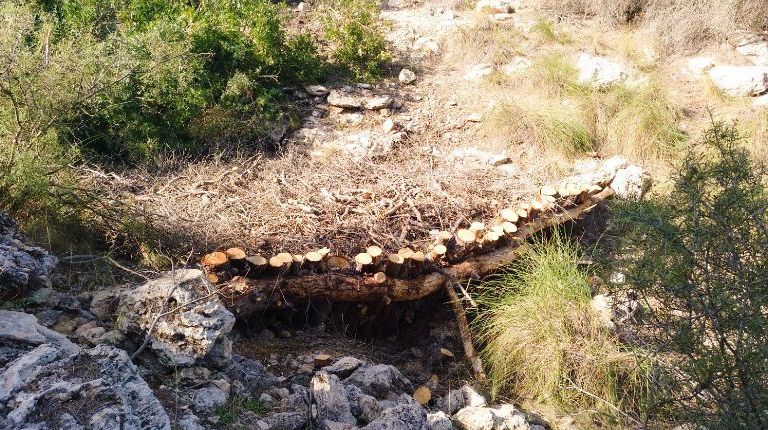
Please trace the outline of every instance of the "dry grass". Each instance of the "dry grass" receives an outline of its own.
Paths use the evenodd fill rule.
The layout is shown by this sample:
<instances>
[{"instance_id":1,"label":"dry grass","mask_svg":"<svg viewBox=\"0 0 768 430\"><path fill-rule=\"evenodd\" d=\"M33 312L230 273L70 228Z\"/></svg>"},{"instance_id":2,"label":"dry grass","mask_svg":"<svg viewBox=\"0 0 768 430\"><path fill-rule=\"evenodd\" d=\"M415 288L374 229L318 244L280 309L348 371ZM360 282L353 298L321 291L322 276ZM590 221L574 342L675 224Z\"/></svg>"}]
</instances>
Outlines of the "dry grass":
<instances>
[{"instance_id":1,"label":"dry grass","mask_svg":"<svg viewBox=\"0 0 768 430\"><path fill-rule=\"evenodd\" d=\"M157 171L133 171L123 173L124 181L112 181L113 193L133 202L138 211L151 218L156 229L163 233L160 243L167 252L184 255L192 248L198 253L220 247L241 246L251 252L272 253L286 251L297 253L328 246L336 253L353 255L373 243L391 251L404 246L424 246L432 229L452 229L478 219L489 219L502 206L532 194L539 184L508 175L494 168L454 159L445 153L435 156L407 144L384 158L358 160L348 157L311 157L302 145L291 145L276 157L235 155L221 156L195 162L174 162ZM423 148L435 136L424 136Z\"/></svg>"},{"instance_id":2,"label":"dry grass","mask_svg":"<svg viewBox=\"0 0 768 430\"><path fill-rule=\"evenodd\" d=\"M509 395L580 412L592 409L616 416L618 410L631 411L640 405L648 389L651 369L635 352L620 344L613 333L602 325L590 305L591 293L586 274L577 268L578 252L557 233L552 239L534 246L531 252L508 273L482 285L479 300L482 311L476 323L485 346L484 361L490 368L490 381L494 395Z\"/></svg>"},{"instance_id":3,"label":"dry grass","mask_svg":"<svg viewBox=\"0 0 768 430\"><path fill-rule=\"evenodd\" d=\"M469 27L460 27L448 42L448 61L468 64L477 63L484 63L501 64L513 57L522 53L530 43L525 36L510 23L496 21L482 14Z\"/></svg>"},{"instance_id":4,"label":"dry grass","mask_svg":"<svg viewBox=\"0 0 768 430\"><path fill-rule=\"evenodd\" d=\"M733 43L742 31L760 32L768 30L768 2L751 0L564 0L545 0L543 6L548 10L559 15L585 18L596 17L600 23L614 26L629 23L634 23L649 30L658 37L661 49L668 54L690 53L698 51L708 45L725 41Z\"/></svg>"}]
</instances>

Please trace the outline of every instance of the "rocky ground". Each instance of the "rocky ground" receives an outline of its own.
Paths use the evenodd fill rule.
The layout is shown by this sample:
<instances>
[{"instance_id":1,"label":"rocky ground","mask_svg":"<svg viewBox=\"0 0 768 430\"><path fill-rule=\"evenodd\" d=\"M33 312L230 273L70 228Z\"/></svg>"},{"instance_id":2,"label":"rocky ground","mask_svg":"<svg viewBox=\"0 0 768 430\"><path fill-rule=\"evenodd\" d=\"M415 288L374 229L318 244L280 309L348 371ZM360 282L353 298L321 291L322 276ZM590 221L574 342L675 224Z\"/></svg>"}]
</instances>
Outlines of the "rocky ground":
<instances>
[{"instance_id":1,"label":"rocky ground","mask_svg":"<svg viewBox=\"0 0 768 430\"><path fill-rule=\"evenodd\" d=\"M374 348L317 327L304 331L273 328L248 337L242 329L233 330L235 317L226 309L197 269L179 270L140 285L126 285L75 296L51 289L49 279L55 266L45 251L27 246L21 237L9 230L13 224L4 220L6 239L0 257L6 269L29 274L14 286L33 289L29 299L12 306L18 310L0 310L0 425L4 429L173 429L253 428L258 429L542 429L543 421L508 404L492 405L470 385L458 382L454 353L448 348L456 348L455 330L450 324L440 327L438 317L426 340L404 351L395 346ZM404 363L404 372L383 361ZM361 352L360 358L345 354L351 348ZM437 375L453 375L448 381ZM236 339L235 354L231 339Z\"/></svg>"}]
</instances>

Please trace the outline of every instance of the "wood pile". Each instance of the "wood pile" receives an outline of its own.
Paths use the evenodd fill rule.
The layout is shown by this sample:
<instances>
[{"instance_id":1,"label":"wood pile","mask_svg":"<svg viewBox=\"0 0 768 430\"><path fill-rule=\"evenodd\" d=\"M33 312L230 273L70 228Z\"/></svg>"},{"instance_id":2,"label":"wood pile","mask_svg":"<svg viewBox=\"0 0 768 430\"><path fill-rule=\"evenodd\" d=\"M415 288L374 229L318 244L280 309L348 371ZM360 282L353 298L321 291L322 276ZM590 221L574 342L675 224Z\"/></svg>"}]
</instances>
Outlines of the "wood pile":
<instances>
[{"instance_id":1,"label":"wood pile","mask_svg":"<svg viewBox=\"0 0 768 430\"><path fill-rule=\"evenodd\" d=\"M437 291L449 281L487 275L513 261L528 248L525 242L537 231L577 219L613 194L608 182L596 184L582 184L566 183L557 187L544 186L536 196L528 202L501 210L496 218L488 222L477 221L453 232L443 231L436 232L433 243L423 249L404 248L387 252L376 246L371 246L352 257L334 254L327 247L302 254L280 253L271 256L247 255L240 247L213 252L204 256L201 262L209 280L218 287L227 305L236 315L282 307L315 297L322 297L332 301L388 303L421 299Z\"/></svg>"}]
</instances>

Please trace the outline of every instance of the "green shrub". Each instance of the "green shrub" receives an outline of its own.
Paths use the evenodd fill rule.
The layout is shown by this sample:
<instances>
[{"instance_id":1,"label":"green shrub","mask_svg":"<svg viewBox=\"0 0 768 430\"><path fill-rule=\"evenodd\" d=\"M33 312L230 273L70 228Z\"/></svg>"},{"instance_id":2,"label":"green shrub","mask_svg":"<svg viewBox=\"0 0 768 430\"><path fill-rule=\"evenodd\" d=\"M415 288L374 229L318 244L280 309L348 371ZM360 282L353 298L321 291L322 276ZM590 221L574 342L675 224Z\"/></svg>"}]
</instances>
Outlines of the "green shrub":
<instances>
[{"instance_id":1,"label":"green shrub","mask_svg":"<svg viewBox=\"0 0 768 430\"><path fill-rule=\"evenodd\" d=\"M586 275L577 267L578 251L557 233L551 240L535 244L509 272L481 285L479 300L481 310L475 326L481 334L480 339L485 345L483 356L489 370L490 384L495 395L507 395L555 405L575 412L593 408L615 416L617 409L632 410L640 406L648 390L650 366L639 360L635 352L619 343L614 334L601 323L599 317L591 307L591 292Z\"/></svg>"},{"instance_id":2,"label":"green shrub","mask_svg":"<svg viewBox=\"0 0 768 430\"><path fill-rule=\"evenodd\" d=\"M328 0L324 5L322 11L322 20L324 37L329 46L330 55L337 65L349 71L354 79L365 81L379 80L383 75L385 66L390 59L384 37L384 30L378 18L379 10L377 1L372 0Z\"/></svg>"},{"instance_id":3,"label":"green shrub","mask_svg":"<svg viewBox=\"0 0 768 430\"><path fill-rule=\"evenodd\" d=\"M751 161L735 127L716 123L700 143L691 147L673 178L671 194L656 201L620 206L616 216L624 232L621 258L613 264L627 273L627 280L648 306L643 333L647 333L663 360L673 370L668 374L677 375L670 390L656 393L656 412L670 414L680 421L700 423L710 428L737 429L768 428L768 320L768 190L766 186L766 166Z\"/></svg>"}]
</instances>

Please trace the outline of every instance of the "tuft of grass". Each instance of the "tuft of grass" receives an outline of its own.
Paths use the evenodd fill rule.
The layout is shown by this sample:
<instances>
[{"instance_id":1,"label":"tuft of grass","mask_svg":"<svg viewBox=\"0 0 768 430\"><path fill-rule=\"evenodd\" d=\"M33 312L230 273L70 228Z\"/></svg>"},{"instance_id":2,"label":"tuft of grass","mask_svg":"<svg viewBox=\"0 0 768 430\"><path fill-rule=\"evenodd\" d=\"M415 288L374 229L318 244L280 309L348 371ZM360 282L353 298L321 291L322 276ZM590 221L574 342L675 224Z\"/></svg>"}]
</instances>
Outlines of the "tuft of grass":
<instances>
[{"instance_id":1,"label":"tuft of grass","mask_svg":"<svg viewBox=\"0 0 768 430\"><path fill-rule=\"evenodd\" d=\"M249 411L261 415L266 414L269 410L268 406L256 399L247 399L240 396L232 396L228 401L228 402L217 409L217 413L222 423L228 426L235 424L242 411Z\"/></svg>"},{"instance_id":2,"label":"tuft of grass","mask_svg":"<svg viewBox=\"0 0 768 430\"><path fill-rule=\"evenodd\" d=\"M544 56L535 58L533 64L525 75L529 85L549 96L578 95L588 94L589 90L585 85L579 83L577 79L578 73L572 62L561 54L557 53L552 53Z\"/></svg>"},{"instance_id":3,"label":"tuft of grass","mask_svg":"<svg viewBox=\"0 0 768 430\"><path fill-rule=\"evenodd\" d=\"M455 37L450 44L449 53L457 61L471 63L486 63L503 64L515 56L523 54L522 48L525 38L523 34L507 23L495 21L486 17L481 17L475 24L467 28L458 28Z\"/></svg>"},{"instance_id":4,"label":"tuft of grass","mask_svg":"<svg viewBox=\"0 0 768 430\"><path fill-rule=\"evenodd\" d=\"M617 411L629 411L641 406L649 388L652 369L648 362L641 360L637 352L619 342L611 331L603 326L590 306L591 292L586 275L576 265L580 253L557 232L551 239L534 244L522 260L507 272L481 285L478 299L482 310L474 324L485 347L483 351L484 359L489 367L491 389L494 396L507 395L573 410L593 409L615 416Z\"/></svg>"},{"instance_id":5,"label":"tuft of grass","mask_svg":"<svg viewBox=\"0 0 768 430\"><path fill-rule=\"evenodd\" d=\"M540 100L500 104L493 110L485 126L487 132L509 140L509 143L537 144L541 148L543 153L556 154L569 158L592 149L593 141L591 134L577 105L565 103L553 104Z\"/></svg>"},{"instance_id":6,"label":"tuft of grass","mask_svg":"<svg viewBox=\"0 0 768 430\"><path fill-rule=\"evenodd\" d=\"M556 29L553 21L549 19L539 19L533 26L531 29L533 33L538 34L544 41L564 45L573 43L573 39L564 31Z\"/></svg>"},{"instance_id":7,"label":"tuft of grass","mask_svg":"<svg viewBox=\"0 0 768 430\"><path fill-rule=\"evenodd\" d=\"M657 81L653 81L633 87L618 85L606 91L593 93L587 102L591 104L591 111L594 119L599 141L598 149L605 154L622 154L640 159L670 159L686 139L685 135L678 127L678 122L683 112L671 99L662 85Z\"/></svg>"}]
</instances>

